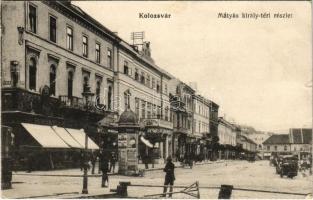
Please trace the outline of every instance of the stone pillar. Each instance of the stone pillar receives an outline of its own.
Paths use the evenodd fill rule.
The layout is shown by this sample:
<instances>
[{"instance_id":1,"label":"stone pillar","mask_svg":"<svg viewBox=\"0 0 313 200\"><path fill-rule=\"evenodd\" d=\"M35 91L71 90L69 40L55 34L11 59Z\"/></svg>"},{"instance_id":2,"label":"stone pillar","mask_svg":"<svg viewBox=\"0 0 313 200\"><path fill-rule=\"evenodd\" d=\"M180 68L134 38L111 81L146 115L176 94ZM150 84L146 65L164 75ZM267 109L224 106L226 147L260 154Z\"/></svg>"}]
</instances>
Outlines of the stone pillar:
<instances>
[{"instance_id":1,"label":"stone pillar","mask_svg":"<svg viewBox=\"0 0 313 200\"><path fill-rule=\"evenodd\" d=\"M161 159L163 159L163 142L159 142L160 158Z\"/></svg>"}]
</instances>

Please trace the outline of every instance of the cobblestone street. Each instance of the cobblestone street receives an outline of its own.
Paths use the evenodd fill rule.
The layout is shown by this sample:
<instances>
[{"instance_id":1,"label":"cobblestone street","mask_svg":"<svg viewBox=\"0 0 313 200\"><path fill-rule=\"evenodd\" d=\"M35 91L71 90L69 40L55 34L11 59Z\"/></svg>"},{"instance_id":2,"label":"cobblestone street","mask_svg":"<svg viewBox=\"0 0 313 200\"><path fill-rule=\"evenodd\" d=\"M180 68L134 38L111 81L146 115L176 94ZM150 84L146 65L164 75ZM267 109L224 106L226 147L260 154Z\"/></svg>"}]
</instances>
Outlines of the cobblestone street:
<instances>
[{"instance_id":1,"label":"cobblestone street","mask_svg":"<svg viewBox=\"0 0 313 200\"><path fill-rule=\"evenodd\" d=\"M227 184L232 185L236 188L244 188L285 192L308 193L312 191L310 179L313 177L308 175L308 171L304 176L301 172L294 179L282 178L275 173L275 168L269 166L268 161L259 161L252 163L245 161L224 161L222 162L216 162L212 164L194 165L193 169L185 168L177 168L175 185L184 186L188 186L198 180L200 187L213 186L219 186L222 184ZM82 177L58 176L38 176L39 174L44 175L48 174L53 175L61 174L68 175L79 175L80 169L73 169L71 170L65 170L45 172L36 172L29 174L21 173L13 176L13 189L2 191L3 197L10 198L30 197L51 198L58 198L77 197L81 196L82 182ZM152 185L162 185L164 180L164 174L162 170L146 171L145 177L131 177L115 175L110 176L110 183L109 188L101 188L101 177L90 177L88 185L89 195L110 194L110 189L115 189L120 181L129 181L133 184ZM303 198L306 196L265 193L238 191L234 190L231 198ZM163 188L155 188L147 187L143 188L137 187L128 187L128 193L130 197L142 197L145 195L161 193ZM219 190L205 189L200 188L200 194L201 198L217 198ZM192 198L184 194L174 194L172 198ZM178 191L182 189L174 189L174 191ZM271 184L268 183L271 179Z\"/></svg>"}]
</instances>

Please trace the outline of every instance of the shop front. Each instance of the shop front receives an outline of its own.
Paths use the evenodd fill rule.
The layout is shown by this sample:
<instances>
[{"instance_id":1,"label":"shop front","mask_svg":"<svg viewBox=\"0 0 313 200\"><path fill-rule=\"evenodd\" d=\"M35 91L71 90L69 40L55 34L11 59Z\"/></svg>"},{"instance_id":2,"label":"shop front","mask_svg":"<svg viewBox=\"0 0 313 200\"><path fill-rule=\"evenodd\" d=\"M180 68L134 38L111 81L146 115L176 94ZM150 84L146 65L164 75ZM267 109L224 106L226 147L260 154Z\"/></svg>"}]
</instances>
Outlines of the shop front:
<instances>
[{"instance_id":1,"label":"shop front","mask_svg":"<svg viewBox=\"0 0 313 200\"><path fill-rule=\"evenodd\" d=\"M142 130L140 135L144 140L148 142L140 142L140 156L143 160L147 159L149 161L145 161L153 164L156 163L164 163L168 156L173 156L173 150L172 152L173 147L172 126L171 122L160 119L142 119L141 124Z\"/></svg>"},{"instance_id":2,"label":"shop front","mask_svg":"<svg viewBox=\"0 0 313 200\"><path fill-rule=\"evenodd\" d=\"M142 150L143 148L145 152L141 151L141 155L144 155L144 153L148 153L148 157L150 158L150 162L155 164L160 163L164 163L166 159L168 156L172 156L172 134L171 130L163 128L157 127L146 127L144 131L142 136L148 141L151 143L152 147L151 146L144 143L144 147L141 147Z\"/></svg>"}]
</instances>

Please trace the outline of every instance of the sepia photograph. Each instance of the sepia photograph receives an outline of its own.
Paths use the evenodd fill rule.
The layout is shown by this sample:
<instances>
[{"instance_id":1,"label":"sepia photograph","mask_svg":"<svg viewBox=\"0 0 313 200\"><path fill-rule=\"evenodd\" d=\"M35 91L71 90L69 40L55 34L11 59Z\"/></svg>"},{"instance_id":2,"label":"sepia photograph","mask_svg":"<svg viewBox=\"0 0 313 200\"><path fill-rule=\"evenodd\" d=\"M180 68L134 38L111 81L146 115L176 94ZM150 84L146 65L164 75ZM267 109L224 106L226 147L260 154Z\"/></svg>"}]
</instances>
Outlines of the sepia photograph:
<instances>
[{"instance_id":1,"label":"sepia photograph","mask_svg":"<svg viewBox=\"0 0 313 200\"><path fill-rule=\"evenodd\" d=\"M312 155L312 1L73 1L69 0L15 1L1 0L1 199L8 199L223 199L313 199Z\"/></svg>"}]
</instances>

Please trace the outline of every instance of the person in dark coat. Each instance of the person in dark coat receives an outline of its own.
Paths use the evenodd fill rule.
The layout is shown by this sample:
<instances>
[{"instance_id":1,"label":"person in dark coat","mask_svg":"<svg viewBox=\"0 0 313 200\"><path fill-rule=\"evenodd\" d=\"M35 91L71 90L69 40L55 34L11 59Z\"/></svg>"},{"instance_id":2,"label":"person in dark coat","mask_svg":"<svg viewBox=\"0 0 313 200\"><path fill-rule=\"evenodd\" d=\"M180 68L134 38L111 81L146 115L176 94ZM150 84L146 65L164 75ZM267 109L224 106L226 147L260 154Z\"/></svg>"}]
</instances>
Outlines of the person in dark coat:
<instances>
[{"instance_id":1,"label":"person in dark coat","mask_svg":"<svg viewBox=\"0 0 313 200\"><path fill-rule=\"evenodd\" d=\"M80 162L80 166L81 172L84 168L84 158L85 156L83 150L81 150L80 153L80 158L79 156Z\"/></svg>"},{"instance_id":2,"label":"person in dark coat","mask_svg":"<svg viewBox=\"0 0 313 200\"><path fill-rule=\"evenodd\" d=\"M34 163L34 156L32 152L30 152L27 156L26 160L27 162L27 173L31 173L33 169Z\"/></svg>"},{"instance_id":3,"label":"person in dark coat","mask_svg":"<svg viewBox=\"0 0 313 200\"><path fill-rule=\"evenodd\" d=\"M111 153L110 162L110 167L109 171L113 173L114 173L115 169L115 165L117 160L116 154L114 151Z\"/></svg>"},{"instance_id":4,"label":"person in dark coat","mask_svg":"<svg viewBox=\"0 0 313 200\"><path fill-rule=\"evenodd\" d=\"M175 175L174 172L175 166L172 162L172 158L170 156L167 158L167 162L164 169L162 170L166 173L165 178L163 193L163 197L166 197L166 194L168 185L170 185L170 191L169 197L172 197L173 187L175 179Z\"/></svg>"},{"instance_id":5,"label":"person in dark coat","mask_svg":"<svg viewBox=\"0 0 313 200\"><path fill-rule=\"evenodd\" d=\"M92 174L95 174L95 168L97 157L96 151L95 153L94 151L91 155L91 160L92 170Z\"/></svg>"},{"instance_id":6,"label":"person in dark coat","mask_svg":"<svg viewBox=\"0 0 313 200\"><path fill-rule=\"evenodd\" d=\"M100 160L101 158L101 164L102 178L102 182L101 186L104 187L108 187L106 184L107 181L107 184L109 183L108 174L107 174L109 170L109 153L107 152L102 152L101 156Z\"/></svg>"},{"instance_id":7,"label":"person in dark coat","mask_svg":"<svg viewBox=\"0 0 313 200\"><path fill-rule=\"evenodd\" d=\"M102 158L101 160L102 153L101 149L98 153L98 163L99 161L98 166L98 174L102 173L101 172L101 162Z\"/></svg>"}]
</instances>

